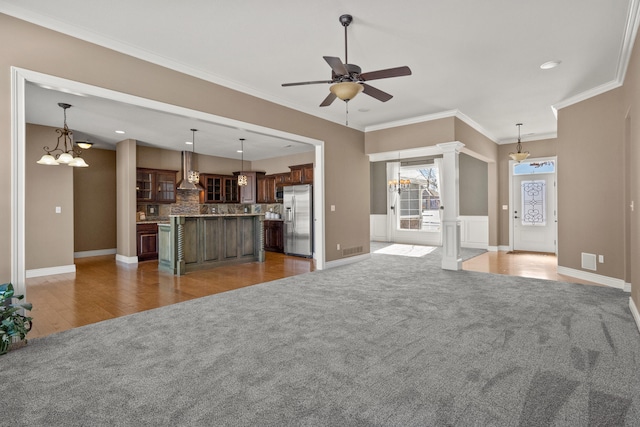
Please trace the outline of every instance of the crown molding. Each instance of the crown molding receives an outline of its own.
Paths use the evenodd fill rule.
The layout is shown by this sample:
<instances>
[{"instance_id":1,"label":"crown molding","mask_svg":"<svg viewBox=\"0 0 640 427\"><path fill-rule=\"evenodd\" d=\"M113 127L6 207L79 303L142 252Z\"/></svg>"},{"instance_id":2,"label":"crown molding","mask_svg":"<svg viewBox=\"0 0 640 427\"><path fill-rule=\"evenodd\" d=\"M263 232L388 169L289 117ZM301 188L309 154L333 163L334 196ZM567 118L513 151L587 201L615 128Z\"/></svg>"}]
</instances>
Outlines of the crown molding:
<instances>
[{"instance_id":1,"label":"crown molding","mask_svg":"<svg viewBox=\"0 0 640 427\"><path fill-rule=\"evenodd\" d=\"M494 137L485 129L480 125L469 117L460 111L456 109L454 110L449 110L427 115L419 116L407 119L383 123L378 125L368 126L364 129L365 133L375 131L420 123L453 117L458 118L478 132L495 143L499 141Z\"/></svg>"},{"instance_id":2,"label":"crown molding","mask_svg":"<svg viewBox=\"0 0 640 427\"><path fill-rule=\"evenodd\" d=\"M59 20L27 10L15 4L0 0L0 12L13 17L56 32L91 43L135 58L194 77L255 97L328 121L344 125L344 117L330 114L319 115L317 110L295 104L286 100L262 92L254 88L221 77L200 69L182 63L117 40L112 38L103 36L91 31L75 26L68 22ZM353 123L348 127L361 131L365 131L363 126Z\"/></svg>"},{"instance_id":3,"label":"crown molding","mask_svg":"<svg viewBox=\"0 0 640 427\"><path fill-rule=\"evenodd\" d=\"M542 134L536 134L525 137L521 137L521 142L526 142L537 141L542 140L553 139L557 138L557 132L549 132ZM498 145L504 145L513 143L514 145L517 141L516 138L511 138L509 139L502 139L498 141Z\"/></svg>"},{"instance_id":4,"label":"crown molding","mask_svg":"<svg viewBox=\"0 0 640 427\"><path fill-rule=\"evenodd\" d=\"M557 120L559 110L585 100L617 88L623 85L633 48L634 42L636 38L640 21L640 0L631 0L630 3L621 47L617 66L615 79L611 81L571 97L551 106L553 112Z\"/></svg>"}]
</instances>

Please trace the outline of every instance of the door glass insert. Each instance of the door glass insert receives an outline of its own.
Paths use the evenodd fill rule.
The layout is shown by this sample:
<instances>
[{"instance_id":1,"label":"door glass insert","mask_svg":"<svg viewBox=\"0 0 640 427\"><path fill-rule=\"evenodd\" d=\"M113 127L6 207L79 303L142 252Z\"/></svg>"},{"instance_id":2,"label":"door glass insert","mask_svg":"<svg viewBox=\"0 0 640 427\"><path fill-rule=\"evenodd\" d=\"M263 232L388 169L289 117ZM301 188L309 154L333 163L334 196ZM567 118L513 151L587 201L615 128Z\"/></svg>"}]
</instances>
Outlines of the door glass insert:
<instances>
[{"instance_id":1,"label":"door glass insert","mask_svg":"<svg viewBox=\"0 0 640 427\"><path fill-rule=\"evenodd\" d=\"M523 226L542 226L546 225L546 182L543 180L533 180L529 181L522 181L521 186L522 212L521 218Z\"/></svg>"},{"instance_id":2,"label":"door glass insert","mask_svg":"<svg viewBox=\"0 0 640 427\"><path fill-rule=\"evenodd\" d=\"M544 161L531 161L525 162L525 161L515 164L513 170L513 175L527 175L534 174L555 173L555 160L546 160Z\"/></svg>"},{"instance_id":3,"label":"door glass insert","mask_svg":"<svg viewBox=\"0 0 640 427\"><path fill-rule=\"evenodd\" d=\"M423 164L425 165L406 166L400 167L400 179L410 181L410 184L399 193L399 218L398 229L403 230L432 231L438 231L440 228L440 211L439 172L436 164Z\"/></svg>"}]
</instances>

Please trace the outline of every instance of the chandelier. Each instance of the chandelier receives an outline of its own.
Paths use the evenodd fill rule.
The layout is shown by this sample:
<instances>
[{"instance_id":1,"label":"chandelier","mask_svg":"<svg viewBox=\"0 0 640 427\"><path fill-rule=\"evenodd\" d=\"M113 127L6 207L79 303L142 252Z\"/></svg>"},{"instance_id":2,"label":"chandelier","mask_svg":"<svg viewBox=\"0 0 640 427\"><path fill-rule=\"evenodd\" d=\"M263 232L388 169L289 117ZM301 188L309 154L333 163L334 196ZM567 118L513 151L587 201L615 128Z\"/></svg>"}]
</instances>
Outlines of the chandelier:
<instances>
[{"instance_id":1,"label":"chandelier","mask_svg":"<svg viewBox=\"0 0 640 427\"><path fill-rule=\"evenodd\" d=\"M518 140L516 146L516 152L514 153L509 153L509 156L515 161L519 163L529 157L529 151L523 152L522 149L520 134L520 126L522 126L522 123L515 124L518 128Z\"/></svg>"},{"instance_id":2,"label":"chandelier","mask_svg":"<svg viewBox=\"0 0 640 427\"><path fill-rule=\"evenodd\" d=\"M187 178L188 182L195 184L199 183L200 177L199 171L192 169L188 171ZM195 151L195 133L198 129L190 129L192 132L192 155ZM191 163L191 167L193 165L192 161Z\"/></svg>"},{"instance_id":3,"label":"chandelier","mask_svg":"<svg viewBox=\"0 0 640 427\"><path fill-rule=\"evenodd\" d=\"M247 186L248 184L248 177L243 173L244 165L243 157L244 149L244 138L240 138L241 144L241 151L240 149L241 155L241 171L239 175L238 176L238 185L241 186Z\"/></svg>"},{"instance_id":4,"label":"chandelier","mask_svg":"<svg viewBox=\"0 0 640 427\"><path fill-rule=\"evenodd\" d=\"M72 133L69 129L66 122L66 110L72 105L64 103L57 103L64 110L64 125L62 129L55 129L59 136L55 148L51 149L47 146L43 147L45 153L37 162L38 164L49 165L53 165L66 164L73 167L86 167L90 166L80 156L82 150L76 145L74 145L72 138ZM92 144L88 143L83 147L90 148Z\"/></svg>"},{"instance_id":5,"label":"chandelier","mask_svg":"<svg viewBox=\"0 0 640 427\"><path fill-rule=\"evenodd\" d=\"M396 192L399 194L409 190L411 182L410 179L405 178L401 178L400 173L400 169L398 169L398 179L389 180L388 183L389 192L392 193Z\"/></svg>"}]
</instances>

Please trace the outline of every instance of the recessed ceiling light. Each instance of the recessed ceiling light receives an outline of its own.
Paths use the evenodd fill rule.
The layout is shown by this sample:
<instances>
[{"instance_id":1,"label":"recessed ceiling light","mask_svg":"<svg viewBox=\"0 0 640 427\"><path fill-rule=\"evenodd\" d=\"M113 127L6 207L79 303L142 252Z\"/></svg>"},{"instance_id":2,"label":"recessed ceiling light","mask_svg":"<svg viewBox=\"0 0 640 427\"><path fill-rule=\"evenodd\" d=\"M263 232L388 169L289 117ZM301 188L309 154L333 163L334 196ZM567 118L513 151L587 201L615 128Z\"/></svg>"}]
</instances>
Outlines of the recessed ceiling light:
<instances>
[{"instance_id":1,"label":"recessed ceiling light","mask_svg":"<svg viewBox=\"0 0 640 427\"><path fill-rule=\"evenodd\" d=\"M368 112L371 110L367 108L361 108L357 110L360 112Z\"/></svg>"},{"instance_id":2,"label":"recessed ceiling light","mask_svg":"<svg viewBox=\"0 0 640 427\"><path fill-rule=\"evenodd\" d=\"M561 64L562 61L558 60L552 60L554 61L550 61L543 63L544 64L540 65L540 68L545 70L554 68Z\"/></svg>"},{"instance_id":3,"label":"recessed ceiling light","mask_svg":"<svg viewBox=\"0 0 640 427\"><path fill-rule=\"evenodd\" d=\"M116 130L115 133L120 134L125 134L125 131L120 130Z\"/></svg>"},{"instance_id":4,"label":"recessed ceiling light","mask_svg":"<svg viewBox=\"0 0 640 427\"><path fill-rule=\"evenodd\" d=\"M192 141L185 141L185 144L190 145L194 144L193 143Z\"/></svg>"},{"instance_id":5,"label":"recessed ceiling light","mask_svg":"<svg viewBox=\"0 0 640 427\"><path fill-rule=\"evenodd\" d=\"M237 150L238 153L243 153L243 150Z\"/></svg>"}]
</instances>

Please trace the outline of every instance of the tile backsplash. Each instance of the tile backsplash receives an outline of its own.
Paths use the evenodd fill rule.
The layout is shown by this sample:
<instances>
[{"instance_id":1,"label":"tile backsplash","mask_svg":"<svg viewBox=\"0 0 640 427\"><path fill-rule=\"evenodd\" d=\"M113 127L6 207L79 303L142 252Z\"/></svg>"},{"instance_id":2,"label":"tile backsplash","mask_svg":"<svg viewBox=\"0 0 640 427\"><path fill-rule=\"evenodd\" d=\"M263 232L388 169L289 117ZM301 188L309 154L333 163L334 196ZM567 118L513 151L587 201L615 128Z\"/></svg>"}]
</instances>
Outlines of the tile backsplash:
<instances>
[{"instance_id":1,"label":"tile backsplash","mask_svg":"<svg viewBox=\"0 0 640 427\"><path fill-rule=\"evenodd\" d=\"M264 213L268 212L283 213L283 204L232 204L228 203L214 204L200 204L197 191L194 190L195 198L191 195L182 195L182 197L176 197L176 204L137 204L137 212L145 212L146 221L167 220L170 215L222 214L232 214L243 213L246 207L250 213ZM184 192L179 190L178 195Z\"/></svg>"}]
</instances>

